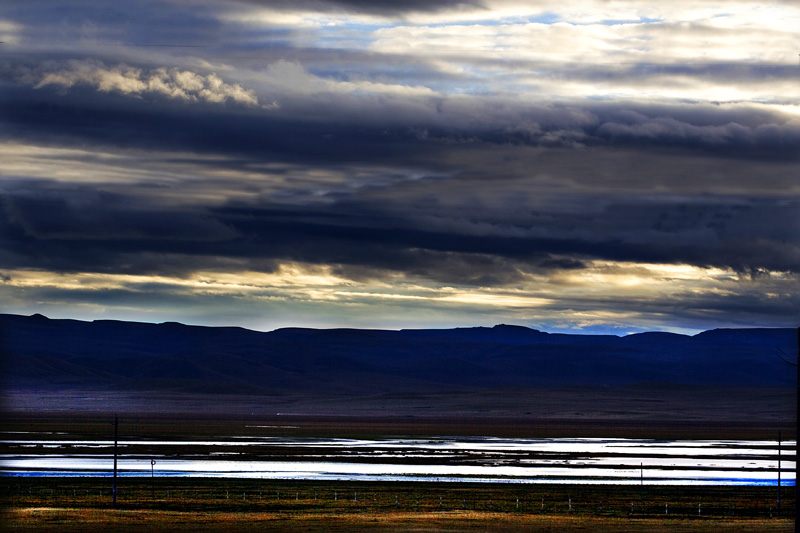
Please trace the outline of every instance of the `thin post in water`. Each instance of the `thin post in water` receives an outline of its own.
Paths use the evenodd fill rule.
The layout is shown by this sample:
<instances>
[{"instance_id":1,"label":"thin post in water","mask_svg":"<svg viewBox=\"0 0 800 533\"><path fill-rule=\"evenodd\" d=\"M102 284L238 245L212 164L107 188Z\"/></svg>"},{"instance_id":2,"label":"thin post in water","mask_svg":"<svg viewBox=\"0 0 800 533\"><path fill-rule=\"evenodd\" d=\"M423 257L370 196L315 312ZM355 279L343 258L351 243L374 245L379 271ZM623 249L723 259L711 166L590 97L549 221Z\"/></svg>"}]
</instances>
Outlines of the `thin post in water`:
<instances>
[{"instance_id":1,"label":"thin post in water","mask_svg":"<svg viewBox=\"0 0 800 533\"><path fill-rule=\"evenodd\" d=\"M781 432L779 429L778 442L778 465L777 472L778 476L777 485L777 511L780 515L781 503L781 441L782 439Z\"/></svg>"},{"instance_id":2,"label":"thin post in water","mask_svg":"<svg viewBox=\"0 0 800 533\"><path fill-rule=\"evenodd\" d=\"M112 504L116 507L117 499L117 482L118 460L118 418L116 414L114 416L114 450L113 477L112 500Z\"/></svg>"}]
</instances>

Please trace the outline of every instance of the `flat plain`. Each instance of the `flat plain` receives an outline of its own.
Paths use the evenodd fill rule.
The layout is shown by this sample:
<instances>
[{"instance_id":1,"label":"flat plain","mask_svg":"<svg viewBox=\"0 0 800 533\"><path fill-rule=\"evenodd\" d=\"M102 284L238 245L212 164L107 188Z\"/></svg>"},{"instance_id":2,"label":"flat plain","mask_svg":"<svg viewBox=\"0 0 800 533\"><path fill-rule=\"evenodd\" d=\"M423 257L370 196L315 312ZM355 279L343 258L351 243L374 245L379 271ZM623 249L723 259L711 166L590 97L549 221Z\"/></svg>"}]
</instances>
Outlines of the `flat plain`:
<instances>
[{"instance_id":1,"label":"flat plain","mask_svg":"<svg viewBox=\"0 0 800 533\"><path fill-rule=\"evenodd\" d=\"M2 494L7 506L2 513L3 522L9 530L55 530L64 531L105 530L118 531L174 529L180 527L201 530L231 529L249 531L530 531L544 530L641 531L665 530L674 531L790 531L794 524L794 488L784 488L780 512L775 503L775 487L655 487L589 486L445 483L276 481L194 478L119 478L117 485L117 503L112 504L111 478L2 478Z\"/></svg>"},{"instance_id":2,"label":"flat plain","mask_svg":"<svg viewBox=\"0 0 800 533\"><path fill-rule=\"evenodd\" d=\"M470 483L269 480L210 478L122 477L117 480L117 503L112 505L111 478L29 477L2 477L2 500L7 504L0 517L9 531L128 531L180 529L203 531L226 529L241 531L518 531L790 531L794 526L795 488L785 486L781 492L781 507L778 511L775 486L734 486L700 487ZM791 439L791 427L779 421L755 423L700 420L560 419L515 417L427 416L255 415L220 416L195 413L178 415L127 412L120 415L120 439L194 439L224 435L362 438L386 436L479 435L533 437L562 435L649 438L770 438L781 427ZM107 440L113 437L112 417L106 413L15 413L4 416L4 431L36 432L39 437L57 440L64 431L72 437Z\"/></svg>"}]
</instances>

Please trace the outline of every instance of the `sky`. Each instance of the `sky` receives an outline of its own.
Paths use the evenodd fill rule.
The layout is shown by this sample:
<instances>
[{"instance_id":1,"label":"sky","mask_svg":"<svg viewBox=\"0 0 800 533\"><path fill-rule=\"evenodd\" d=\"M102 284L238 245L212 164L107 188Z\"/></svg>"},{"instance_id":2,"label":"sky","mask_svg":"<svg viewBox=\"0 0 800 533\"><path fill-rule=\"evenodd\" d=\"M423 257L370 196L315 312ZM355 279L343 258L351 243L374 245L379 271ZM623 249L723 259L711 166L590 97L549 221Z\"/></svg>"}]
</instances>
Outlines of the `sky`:
<instances>
[{"instance_id":1,"label":"sky","mask_svg":"<svg viewBox=\"0 0 800 533\"><path fill-rule=\"evenodd\" d=\"M517 324L553 332L622 334L656 330L690 333L720 327L797 327L800 319L800 5L794 1L620 0L527 1L323 0L159 1L3 0L0 17L0 312L87 320L110 319L238 326L267 331L281 327L432 328Z\"/></svg>"}]
</instances>

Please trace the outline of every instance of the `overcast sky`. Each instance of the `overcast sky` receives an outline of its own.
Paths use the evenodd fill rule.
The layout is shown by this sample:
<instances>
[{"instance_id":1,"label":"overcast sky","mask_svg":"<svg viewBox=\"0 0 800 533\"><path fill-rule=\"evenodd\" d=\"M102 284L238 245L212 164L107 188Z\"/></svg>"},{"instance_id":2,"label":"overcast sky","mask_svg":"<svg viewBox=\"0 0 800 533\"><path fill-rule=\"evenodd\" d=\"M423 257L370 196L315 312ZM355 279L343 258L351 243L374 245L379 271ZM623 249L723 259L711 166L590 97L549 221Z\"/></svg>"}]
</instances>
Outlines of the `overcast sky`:
<instances>
[{"instance_id":1,"label":"overcast sky","mask_svg":"<svg viewBox=\"0 0 800 533\"><path fill-rule=\"evenodd\" d=\"M700 0L443 1L409 0L173 1L3 0L0 17L0 311L63 318L169 321L271 330L282 326L404 328L521 324L548 331L626 333L653 329L690 333L717 327L786 327L800 324L800 9L796 1Z\"/></svg>"}]
</instances>

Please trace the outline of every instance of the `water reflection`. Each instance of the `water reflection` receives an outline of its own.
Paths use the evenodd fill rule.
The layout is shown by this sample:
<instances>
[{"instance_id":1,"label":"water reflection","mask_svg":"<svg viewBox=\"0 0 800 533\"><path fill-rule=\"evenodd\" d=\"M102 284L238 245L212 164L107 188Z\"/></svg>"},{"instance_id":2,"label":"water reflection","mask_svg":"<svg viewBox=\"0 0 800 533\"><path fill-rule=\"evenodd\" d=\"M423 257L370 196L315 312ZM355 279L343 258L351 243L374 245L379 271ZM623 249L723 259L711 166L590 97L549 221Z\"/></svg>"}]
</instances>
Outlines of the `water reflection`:
<instances>
[{"instance_id":1,"label":"water reflection","mask_svg":"<svg viewBox=\"0 0 800 533\"><path fill-rule=\"evenodd\" d=\"M777 484L779 449L776 441L606 439L596 438L513 439L452 437L363 439L328 439L230 436L214 440L120 440L119 470L122 476L151 476L151 459L156 459L155 475L162 476L330 480L477 481L520 483L592 483L681 485L694 484ZM0 458L0 474L8 476L106 476L112 473L112 441L38 438L34 434L16 435L0 442L5 452ZM781 476L783 484L794 485L794 442L783 442L781 453Z\"/></svg>"}]
</instances>

